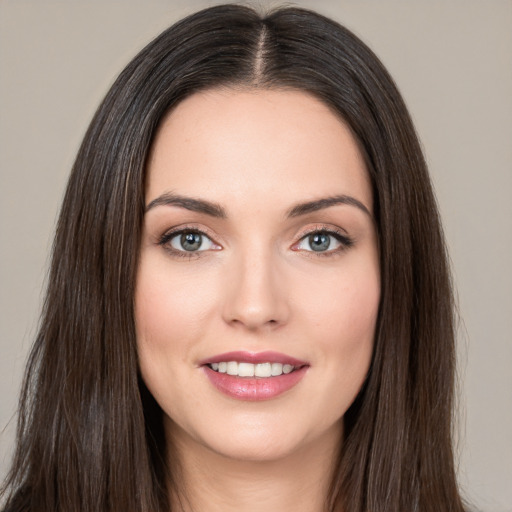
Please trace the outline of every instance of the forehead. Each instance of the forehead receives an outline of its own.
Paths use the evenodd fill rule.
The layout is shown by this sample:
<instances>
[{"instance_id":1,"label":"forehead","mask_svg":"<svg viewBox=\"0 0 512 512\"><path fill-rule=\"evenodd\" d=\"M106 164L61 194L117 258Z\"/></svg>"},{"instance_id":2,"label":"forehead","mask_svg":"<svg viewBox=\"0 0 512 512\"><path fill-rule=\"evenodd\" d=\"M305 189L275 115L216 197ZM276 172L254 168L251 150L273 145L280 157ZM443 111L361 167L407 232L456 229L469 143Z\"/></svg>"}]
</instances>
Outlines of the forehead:
<instances>
[{"instance_id":1,"label":"forehead","mask_svg":"<svg viewBox=\"0 0 512 512\"><path fill-rule=\"evenodd\" d=\"M156 135L148 163L146 190L147 203L163 192L187 193L214 199L227 205L235 205L237 198L281 202L314 199L337 194L349 194L355 196L371 210L372 203L370 183L363 159L351 131L340 118L323 103L308 93L292 90L249 90L215 89L194 94L179 104L163 121Z\"/></svg>"}]
</instances>

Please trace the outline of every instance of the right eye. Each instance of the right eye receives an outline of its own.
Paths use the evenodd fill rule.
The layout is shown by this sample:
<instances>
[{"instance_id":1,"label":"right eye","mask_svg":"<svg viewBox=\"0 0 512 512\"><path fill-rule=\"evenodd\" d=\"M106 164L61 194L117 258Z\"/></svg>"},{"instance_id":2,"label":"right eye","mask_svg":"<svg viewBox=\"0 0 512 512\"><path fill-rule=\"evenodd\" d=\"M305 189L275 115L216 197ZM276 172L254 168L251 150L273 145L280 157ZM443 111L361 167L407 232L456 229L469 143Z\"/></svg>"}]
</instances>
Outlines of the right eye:
<instances>
[{"instance_id":1,"label":"right eye","mask_svg":"<svg viewBox=\"0 0 512 512\"><path fill-rule=\"evenodd\" d=\"M182 229L182 230L170 232L165 234L160 241L160 245L165 245L173 251L184 253L185 252L191 253L196 252L200 252L208 250L218 250L220 247L213 242L206 234L198 230Z\"/></svg>"},{"instance_id":2,"label":"right eye","mask_svg":"<svg viewBox=\"0 0 512 512\"><path fill-rule=\"evenodd\" d=\"M184 231L182 232L175 233L169 241L170 246L175 250L191 252L202 251L213 248L213 243L205 234L195 231Z\"/></svg>"}]
</instances>

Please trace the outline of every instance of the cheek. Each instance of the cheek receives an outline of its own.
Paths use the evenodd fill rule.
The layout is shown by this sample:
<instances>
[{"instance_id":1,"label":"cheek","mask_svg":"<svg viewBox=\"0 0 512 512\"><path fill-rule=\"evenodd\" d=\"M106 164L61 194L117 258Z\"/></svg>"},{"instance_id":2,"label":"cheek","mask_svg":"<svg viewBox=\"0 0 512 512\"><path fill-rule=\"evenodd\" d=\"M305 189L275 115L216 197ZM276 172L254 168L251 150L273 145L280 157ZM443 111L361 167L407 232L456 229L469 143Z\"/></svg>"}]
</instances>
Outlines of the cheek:
<instances>
[{"instance_id":1,"label":"cheek","mask_svg":"<svg viewBox=\"0 0 512 512\"><path fill-rule=\"evenodd\" d=\"M177 377L189 366L191 350L198 339L203 338L208 325L208 313L211 309L212 299L211 287L205 280L186 272L178 272L158 257L149 254L142 257L137 278L137 285L135 295L135 316L139 362L141 374L146 384L157 400L167 400L164 389L171 389L177 379L171 377Z\"/></svg>"},{"instance_id":2,"label":"cheek","mask_svg":"<svg viewBox=\"0 0 512 512\"><path fill-rule=\"evenodd\" d=\"M373 336L380 298L380 279L377 265L372 265L348 266L336 274L331 274L319 279L307 282L303 290L298 291L297 295L303 298L303 309L308 312L313 324L329 339L340 337L344 340L351 340L356 343L360 340L364 340L369 336Z\"/></svg>"},{"instance_id":3,"label":"cheek","mask_svg":"<svg viewBox=\"0 0 512 512\"><path fill-rule=\"evenodd\" d=\"M348 304L343 314L338 313L337 322L330 327L330 336L325 339L330 346L325 350L333 355L329 363L332 367L338 381L348 390L352 400L358 392L368 372L373 351L376 321L378 306L378 300L370 300L369 296L365 296L364 306L359 302L360 307L356 307L357 301Z\"/></svg>"},{"instance_id":4,"label":"cheek","mask_svg":"<svg viewBox=\"0 0 512 512\"><path fill-rule=\"evenodd\" d=\"M135 314L138 339L141 344L151 344L157 347L168 348L169 343L193 337L200 330L206 313L210 307L214 294L208 285L208 282L188 273L171 272L166 264L159 265L158 258L151 259L142 261L137 280L137 287L135 295Z\"/></svg>"},{"instance_id":5,"label":"cheek","mask_svg":"<svg viewBox=\"0 0 512 512\"><path fill-rule=\"evenodd\" d=\"M206 311L211 310L211 285L199 276L172 268L166 260L159 255L147 251L141 258L137 279L134 305L139 363L141 375L148 389L165 412L181 408L180 403L195 404L199 397L181 383L190 381L194 367L191 362L194 347L199 339L203 338L208 323Z\"/></svg>"},{"instance_id":6,"label":"cheek","mask_svg":"<svg viewBox=\"0 0 512 512\"><path fill-rule=\"evenodd\" d=\"M356 266L341 272L334 278L309 284L309 294L305 295L305 290L300 293L308 299L303 303L303 318L310 318L309 327L313 328L309 333L309 337L316 340L318 356L323 367L327 369L324 379L332 378L337 386L344 391L343 401L350 401L355 397L366 377L372 357L376 323L380 299L380 279L377 265L364 265L360 269Z\"/></svg>"}]
</instances>

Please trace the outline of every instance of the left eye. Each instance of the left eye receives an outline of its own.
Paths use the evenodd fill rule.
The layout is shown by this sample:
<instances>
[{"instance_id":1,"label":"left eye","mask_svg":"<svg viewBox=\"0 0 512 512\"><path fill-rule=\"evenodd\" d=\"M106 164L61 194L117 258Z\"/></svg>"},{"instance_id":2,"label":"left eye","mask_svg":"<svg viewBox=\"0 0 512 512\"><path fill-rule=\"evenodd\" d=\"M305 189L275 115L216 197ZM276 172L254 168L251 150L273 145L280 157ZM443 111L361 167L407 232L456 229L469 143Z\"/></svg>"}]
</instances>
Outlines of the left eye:
<instances>
[{"instance_id":1,"label":"left eye","mask_svg":"<svg viewBox=\"0 0 512 512\"><path fill-rule=\"evenodd\" d=\"M213 249L217 247L212 241L212 240L202 233L194 231L184 231L173 234L170 238L168 242L172 248L178 251L195 252Z\"/></svg>"},{"instance_id":2,"label":"left eye","mask_svg":"<svg viewBox=\"0 0 512 512\"><path fill-rule=\"evenodd\" d=\"M323 231L316 231L318 232L311 233L303 238L296 247L299 250L303 250L317 252L326 252L329 250L334 250L339 248L343 245L339 235Z\"/></svg>"}]
</instances>

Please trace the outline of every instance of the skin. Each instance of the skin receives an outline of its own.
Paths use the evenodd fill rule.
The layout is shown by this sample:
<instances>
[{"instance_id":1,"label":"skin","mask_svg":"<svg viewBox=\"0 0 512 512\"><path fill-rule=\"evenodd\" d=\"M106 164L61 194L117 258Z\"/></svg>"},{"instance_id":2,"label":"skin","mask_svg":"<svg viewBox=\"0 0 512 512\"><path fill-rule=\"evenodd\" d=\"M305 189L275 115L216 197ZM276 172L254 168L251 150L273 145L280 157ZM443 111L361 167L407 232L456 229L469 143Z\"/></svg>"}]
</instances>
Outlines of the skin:
<instances>
[{"instance_id":1,"label":"skin","mask_svg":"<svg viewBox=\"0 0 512 512\"><path fill-rule=\"evenodd\" d=\"M324 510L324 501L343 432L342 419L363 384L371 359L380 293L378 247L372 208L372 192L365 164L350 130L328 107L310 95L299 91L218 89L197 93L183 101L166 117L157 134L148 164L146 204L154 203L145 216L135 299L135 311L141 372L146 385L164 411L164 428L174 447L171 467L179 460L185 510L217 511ZM218 391L209 381L199 361L234 349L252 352L275 351L306 361L310 365L303 379L293 388L270 400L254 402L234 399ZM170 193L206 200L223 206L227 218L216 218L175 205L155 205L154 200ZM339 204L295 217L285 216L293 205L336 195L348 195L364 205ZM162 246L161 237L177 226L206 232L200 251L184 251L179 235ZM353 241L347 247L330 237L331 247L323 253L313 251L306 232L334 229Z\"/></svg>"}]
</instances>

